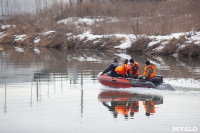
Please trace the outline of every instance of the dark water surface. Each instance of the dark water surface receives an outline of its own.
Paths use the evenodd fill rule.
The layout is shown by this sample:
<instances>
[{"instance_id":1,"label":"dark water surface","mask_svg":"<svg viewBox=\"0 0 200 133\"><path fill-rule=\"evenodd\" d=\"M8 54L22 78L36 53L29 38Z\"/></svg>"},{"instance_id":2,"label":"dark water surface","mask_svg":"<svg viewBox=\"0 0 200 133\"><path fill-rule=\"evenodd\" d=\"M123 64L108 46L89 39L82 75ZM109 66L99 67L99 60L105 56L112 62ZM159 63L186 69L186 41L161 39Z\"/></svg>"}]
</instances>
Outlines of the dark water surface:
<instances>
[{"instance_id":1,"label":"dark water surface","mask_svg":"<svg viewBox=\"0 0 200 133\"><path fill-rule=\"evenodd\" d=\"M170 57L148 57L144 56L106 53L101 53L97 51L66 51L55 49L24 49L24 52L17 52L16 49L4 48L0 48L0 133L81 133L116 133L120 132L134 133L148 133L146 132L162 133L176 132L182 127L193 130L189 132L200 132L200 60L178 59ZM156 73L164 76L164 81L172 85L175 89L175 91L160 90L140 88L119 89L106 87L100 84L97 79L97 74L111 64L114 56L118 57L121 63L126 58L134 57L134 59L140 63L140 74L144 69L144 63L147 59L153 62L157 67Z\"/></svg>"}]
</instances>

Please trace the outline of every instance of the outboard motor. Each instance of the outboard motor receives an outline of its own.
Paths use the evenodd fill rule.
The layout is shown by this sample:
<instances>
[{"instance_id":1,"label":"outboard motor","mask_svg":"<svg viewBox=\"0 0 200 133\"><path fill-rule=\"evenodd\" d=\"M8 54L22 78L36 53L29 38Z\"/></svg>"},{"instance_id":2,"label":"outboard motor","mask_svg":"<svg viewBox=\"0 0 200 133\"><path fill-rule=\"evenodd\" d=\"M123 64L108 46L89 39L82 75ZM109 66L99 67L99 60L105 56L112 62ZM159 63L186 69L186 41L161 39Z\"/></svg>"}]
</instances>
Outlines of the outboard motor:
<instances>
[{"instance_id":1,"label":"outboard motor","mask_svg":"<svg viewBox=\"0 0 200 133\"><path fill-rule=\"evenodd\" d=\"M154 75L152 79L152 82L157 86L161 84L162 82L163 84L163 77L160 75Z\"/></svg>"}]
</instances>

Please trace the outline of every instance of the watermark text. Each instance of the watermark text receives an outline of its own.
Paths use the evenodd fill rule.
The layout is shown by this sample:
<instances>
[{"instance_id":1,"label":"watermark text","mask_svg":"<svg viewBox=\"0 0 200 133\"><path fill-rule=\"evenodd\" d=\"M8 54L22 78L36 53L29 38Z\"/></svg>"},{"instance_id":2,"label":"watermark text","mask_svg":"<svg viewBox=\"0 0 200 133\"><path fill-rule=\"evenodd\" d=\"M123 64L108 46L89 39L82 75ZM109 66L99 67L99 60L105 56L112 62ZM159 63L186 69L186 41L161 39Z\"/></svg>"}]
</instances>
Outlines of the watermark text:
<instances>
[{"instance_id":1,"label":"watermark text","mask_svg":"<svg viewBox=\"0 0 200 133\"><path fill-rule=\"evenodd\" d=\"M198 128L196 127L190 127L182 126L178 126L176 127L172 127L172 131L177 132L197 132L198 130Z\"/></svg>"}]
</instances>

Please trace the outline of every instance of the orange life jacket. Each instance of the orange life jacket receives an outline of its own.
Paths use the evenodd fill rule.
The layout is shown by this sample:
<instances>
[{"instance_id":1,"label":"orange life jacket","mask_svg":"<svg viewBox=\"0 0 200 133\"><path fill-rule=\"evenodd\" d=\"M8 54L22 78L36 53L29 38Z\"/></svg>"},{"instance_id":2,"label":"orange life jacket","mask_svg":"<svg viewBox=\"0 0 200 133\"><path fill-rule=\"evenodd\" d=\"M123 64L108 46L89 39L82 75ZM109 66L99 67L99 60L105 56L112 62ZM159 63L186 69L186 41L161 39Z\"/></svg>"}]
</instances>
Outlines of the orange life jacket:
<instances>
[{"instance_id":1,"label":"orange life jacket","mask_svg":"<svg viewBox=\"0 0 200 133\"><path fill-rule=\"evenodd\" d=\"M157 68L153 65L149 65L146 67L145 68L143 75L144 77L146 75L147 71L148 68L152 68L153 72L149 75L149 78L152 78L155 74L155 68Z\"/></svg>"},{"instance_id":2,"label":"orange life jacket","mask_svg":"<svg viewBox=\"0 0 200 133\"><path fill-rule=\"evenodd\" d=\"M135 74L135 75L139 75L139 65L136 61L135 63L131 65L130 63L130 69L129 67L130 71L130 75L131 73L132 75L133 69L132 67L136 65L137 65L138 68L136 73Z\"/></svg>"},{"instance_id":3,"label":"orange life jacket","mask_svg":"<svg viewBox=\"0 0 200 133\"><path fill-rule=\"evenodd\" d=\"M118 74L126 74L128 69L130 68L126 65L128 64L122 64L120 65L119 66L115 68L115 70L117 73Z\"/></svg>"}]
</instances>

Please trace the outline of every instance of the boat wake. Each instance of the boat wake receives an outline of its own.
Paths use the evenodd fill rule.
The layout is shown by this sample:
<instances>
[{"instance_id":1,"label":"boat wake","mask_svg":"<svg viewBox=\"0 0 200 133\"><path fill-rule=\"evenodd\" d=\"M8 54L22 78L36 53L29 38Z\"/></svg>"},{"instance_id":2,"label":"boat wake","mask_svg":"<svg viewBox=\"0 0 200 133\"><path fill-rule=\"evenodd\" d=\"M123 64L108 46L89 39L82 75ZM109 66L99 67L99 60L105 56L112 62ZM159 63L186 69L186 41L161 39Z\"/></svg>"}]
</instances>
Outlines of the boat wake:
<instances>
[{"instance_id":1,"label":"boat wake","mask_svg":"<svg viewBox=\"0 0 200 133\"><path fill-rule=\"evenodd\" d=\"M198 96L199 98L200 94L200 90L190 89L191 88L183 89L178 88L178 89L173 87L169 84L164 84L162 85L157 88L145 88L139 87L123 88L115 88L103 86L105 87L99 89L102 91L119 91L134 93L142 94L155 95L165 96L169 95L180 96L184 95L185 96Z\"/></svg>"}]
</instances>

